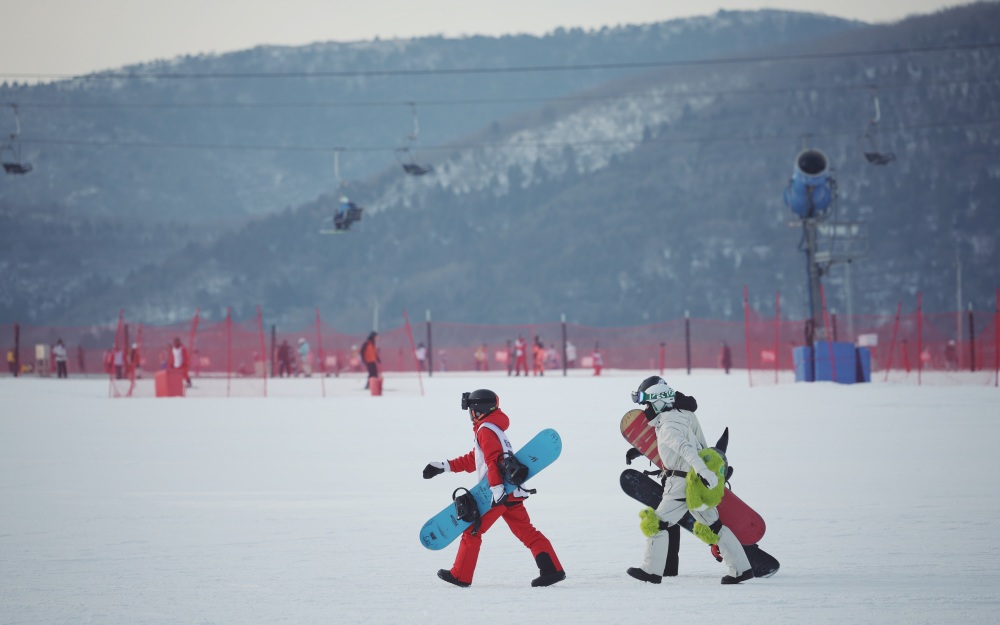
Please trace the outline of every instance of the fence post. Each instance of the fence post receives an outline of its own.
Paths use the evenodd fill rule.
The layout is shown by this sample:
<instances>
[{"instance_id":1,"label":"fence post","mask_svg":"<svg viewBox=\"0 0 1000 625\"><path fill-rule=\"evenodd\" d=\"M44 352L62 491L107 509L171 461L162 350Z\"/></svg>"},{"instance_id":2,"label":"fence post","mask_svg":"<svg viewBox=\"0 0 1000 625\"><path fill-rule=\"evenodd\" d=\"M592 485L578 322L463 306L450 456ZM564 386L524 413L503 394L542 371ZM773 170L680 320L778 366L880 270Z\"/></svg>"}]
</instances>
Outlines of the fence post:
<instances>
[{"instance_id":1,"label":"fence post","mask_svg":"<svg viewBox=\"0 0 1000 625\"><path fill-rule=\"evenodd\" d=\"M276 325L272 323L271 330L271 338L270 361L271 377L276 377L277 369L275 365L276 359Z\"/></svg>"},{"instance_id":2,"label":"fence post","mask_svg":"<svg viewBox=\"0 0 1000 625\"><path fill-rule=\"evenodd\" d=\"M317 354L317 365L315 368L319 374L321 382L321 396L326 398L325 385L325 379L326 375L325 366L326 357L322 342L322 325L320 312L318 306L315 309L315 318Z\"/></svg>"},{"instance_id":3,"label":"fence post","mask_svg":"<svg viewBox=\"0 0 1000 625\"><path fill-rule=\"evenodd\" d=\"M922 331L923 316L922 313L922 293L918 292L917 295L917 327L918 331L917 340L917 359L918 381L918 386L922 385L923 352Z\"/></svg>"},{"instance_id":4,"label":"fence post","mask_svg":"<svg viewBox=\"0 0 1000 625\"><path fill-rule=\"evenodd\" d=\"M901 302L898 302L897 311L894 322L892 335L886 360L886 371L884 381L887 382L889 378L895 344L900 319L901 309Z\"/></svg>"},{"instance_id":5,"label":"fence post","mask_svg":"<svg viewBox=\"0 0 1000 625\"><path fill-rule=\"evenodd\" d=\"M562 359L563 376L566 377L568 368L567 363L567 332L566 317L564 313L561 316L562 344Z\"/></svg>"},{"instance_id":6,"label":"fence post","mask_svg":"<svg viewBox=\"0 0 1000 625\"><path fill-rule=\"evenodd\" d=\"M994 331L994 369L995 387L1000 387L1000 289L995 289L995 302L994 321L993 325Z\"/></svg>"},{"instance_id":7,"label":"fence post","mask_svg":"<svg viewBox=\"0 0 1000 625\"><path fill-rule=\"evenodd\" d=\"M970 351L970 372L976 372L976 353L975 342L976 338L974 322L974 316L971 301L969 304L968 316Z\"/></svg>"},{"instance_id":8,"label":"fence post","mask_svg":"<svg viewBox=\"0 0 1000 625\"><path fill-rule=\"evenodd\" d=\"M232 346L231 327L232 323L231 312L231 307L227 307L226 312L225 330L226 336L226 348L227 370L227 388L226 396L231 397L232 351Z\"/></svg>"},{"instance_id":9,"label":"fence post","mask_svg":"<svg viewBox=\"0 0 1000 625\"><path fill-rule=\"evenodd\" d=\"M775 308L775 331L774 352L775 356L774 377L774 383L777 384L779 379L780 347L780 291L776 291ZM748 351L746 355L748 369L750 365L750 355Z\"/></svg>"},{"instance_id":10,"label":"fence post","mask_svg":"<svg viewBox=\"0 0 1000 625\"><path fill-rule=\"evenodd\" d=\"M20 327L18 322L14 322L14 368L13 377L19 377L20 371Z\"/></svg>"},{"instance_id":11,"label":"fence post","mask_svg":"<svg viewBox=\"0 0 1000 625\"><path fill-rule=\"evenodd\" d=\"M685 337L686 359L686 366L687 374L690 375L692 370L691 353L691 343L690 322L689 311L685 310Z\"/></svg>"},{"instance_id":12,"label":"fence post","mask_svg":"<svg viewBox=\"0 0 1000 625\"><path fill-rule=\"evenodd\" d=\"M433 349L432 336L431 313L428 308L426 311L426 332L427 348L426 361L428 369L427 373L429 377L432 377L434 368L433 363Z\"/></svg>"}]
</instances>

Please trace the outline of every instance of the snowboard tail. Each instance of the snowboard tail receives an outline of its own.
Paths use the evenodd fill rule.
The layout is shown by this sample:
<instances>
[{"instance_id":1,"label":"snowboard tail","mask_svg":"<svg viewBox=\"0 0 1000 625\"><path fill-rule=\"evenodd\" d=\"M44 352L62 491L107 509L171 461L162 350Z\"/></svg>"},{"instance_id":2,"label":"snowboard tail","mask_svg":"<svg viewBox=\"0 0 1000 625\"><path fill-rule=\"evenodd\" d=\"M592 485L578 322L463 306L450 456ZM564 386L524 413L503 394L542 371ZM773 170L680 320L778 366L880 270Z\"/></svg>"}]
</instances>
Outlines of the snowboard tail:
<instances>
[{"instance_id":1,"label":"snowboard tail","mask_svg":"<svg viewBox=\"0 0 1000 625\"><path fill-rule=\"evenodd\" d=\"M776 573L780 565L774 557L761 549L756 543L763 535L763 527L758 528L751 524L739 524L731 525L723 514L723 504L729 501L728 515L733 517L734 507L750 509L726 488L726 494L718 508L721 522L730 528L743 545L756 577L770 577ZM641 503L654 509L658 507L662 498L663 488L661 484L642 472L632 469L627 469L621 474L620 483L624 492ZM692 533L695 521L691 513L686 513L677 524ZM737 513L736 518L741 516Z\"/></svg>"},{"instance_id":2,"label":"snowboard tail","mask_svg":"<svg viewBox=\"0 0 1000 625\"><path fill-rule=\"evenodd\" d=\"M420 531L420 539L424 547L433 550L442 550L473 524L457 517L455 503L451 503L440 512L425 523ZM561 436L553 429L547 429L540 432L521 448L515 455L520 462L528 467L528 476L526 481L532 478L558 458L562 448ZM492 497L487 479L485 478L469 490L476 502L482 516L492 507ZM505 482L505 490L510 493L518 487Z\"/></svg>"},{"instance_id":3,"label":"snowboard tail","mask_svg":"<svg viewBox=\"0 0 1000 625\"><path fill-rule=\"evenodd\" d=\"M728 527L744 545L756 544L764 535L764 523L762 518L727 488L722 501L717 508L722 523ZM654 509L658 507L662 498L663 488L662 484L646 474L633 469L627 469L621 474L620 483L624 492L635 499ZM687 512L679 523L690 531L693 527L695 519Z\"/></svg>"}]
</instances>

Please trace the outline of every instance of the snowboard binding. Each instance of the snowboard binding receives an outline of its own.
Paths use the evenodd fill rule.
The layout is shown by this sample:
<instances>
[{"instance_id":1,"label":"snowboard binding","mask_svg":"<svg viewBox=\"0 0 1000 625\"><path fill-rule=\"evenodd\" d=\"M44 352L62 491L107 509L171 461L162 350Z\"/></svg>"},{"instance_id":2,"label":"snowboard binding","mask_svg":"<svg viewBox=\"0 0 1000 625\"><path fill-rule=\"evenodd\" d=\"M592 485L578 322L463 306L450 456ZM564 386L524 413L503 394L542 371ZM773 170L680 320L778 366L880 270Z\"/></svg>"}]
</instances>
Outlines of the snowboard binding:
<instances>
[{"instance_id":1,"label":"snowboard binding","mask_svg":"<svg viewBox=\"0 0 1000 625\"><path fill-rule=\"evenodd\" d=\"M474 497L468 489L459 486L453 493L452 497L455 507L456 513L456 517L461 520L472 523L472 535L477 535L481 524L481 517L477 503ZM466 491L459 496L459 491Z\"/></svg>"}]
</instances>

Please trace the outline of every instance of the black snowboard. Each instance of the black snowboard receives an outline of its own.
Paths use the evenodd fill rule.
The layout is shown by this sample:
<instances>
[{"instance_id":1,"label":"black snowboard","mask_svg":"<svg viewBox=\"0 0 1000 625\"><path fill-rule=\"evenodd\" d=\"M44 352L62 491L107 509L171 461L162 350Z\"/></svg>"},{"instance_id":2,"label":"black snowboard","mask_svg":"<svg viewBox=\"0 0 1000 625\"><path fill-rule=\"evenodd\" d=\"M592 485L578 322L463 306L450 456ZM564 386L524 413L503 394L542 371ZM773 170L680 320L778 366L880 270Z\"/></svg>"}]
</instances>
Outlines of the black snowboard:
<instances>
[{"instance_id":1,"label":"black snowboard","mask_svg":"<svg viewBox=\"0 0 1000 625\"><path fill-rule=\"evenodd\" d=\"M626 494L640 502L654 509L659 505L662 498L663 490L662 484L642 472L632 469L627 469L621 474L620 481L621 487ZM752 568L756 577L766 578L775 574L781 565L773 556L762 550L757 544L743 546ZM680 526L692 532L695 521L690 513L686 513L679 522Z\"/></svg>"}]
</instances>

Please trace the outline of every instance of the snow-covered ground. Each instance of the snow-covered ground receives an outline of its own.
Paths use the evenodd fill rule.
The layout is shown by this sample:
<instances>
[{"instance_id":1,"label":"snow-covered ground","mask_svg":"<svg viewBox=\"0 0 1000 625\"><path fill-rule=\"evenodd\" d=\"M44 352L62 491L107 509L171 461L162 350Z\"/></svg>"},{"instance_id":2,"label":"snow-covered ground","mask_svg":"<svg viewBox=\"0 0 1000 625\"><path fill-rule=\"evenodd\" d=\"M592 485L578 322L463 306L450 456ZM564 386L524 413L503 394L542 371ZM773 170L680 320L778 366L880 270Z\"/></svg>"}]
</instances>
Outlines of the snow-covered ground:
<instances>
[{"instance_id":1,"label":"snow-covered ground","mask_svg":"<svg viewBox=\"0 0 1000 625\"><path fill-rule=\"evenodd\" d=\"M710 440L729 425L734 491L763 514L769 526L761 545L783 563L777 576L736 586L719 585L725 570L691 534L682 535L681 575L655 587L628 578L624 570L640 563L644 539L638 528L640 506L618 490L626 448L617 423L630 404L629 393L647 373L610 371L598 379L585 374L524 379L490 374L445 374L423 379L424 395L415 377L387 377L384 397L370 397L357 377L327 380L327 398L316 397L306 380L269 380L269 391L281 397L229 399L108 399L107 380L0 379L0 624L375 623L443 625L497 623L813 623L995 623L1000 609L1000 488L996 484L996 455L1000 442L1000 391L992 387L921 387L886 384L843 386L825 383L749 388L744 374L666 372L676 389L697 396L701 421ZM422 548L417 536L421 523L448 503L453 489L476 481L467 473L422 480L423 465L471 450L470 424L458 405L461 391L492 387L513 422L509 434L516 447L545 426L558 429L564 440L563 456L531 483L539 491L527 504L534 523L551 539L569 577L551 588L528 587L537 572L530 555L500 522L487 534L473 586L463 590L436 579L435 572L451 565L458 543L436 553Z\"/></svg>"}]
</instances>

